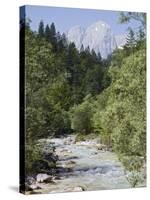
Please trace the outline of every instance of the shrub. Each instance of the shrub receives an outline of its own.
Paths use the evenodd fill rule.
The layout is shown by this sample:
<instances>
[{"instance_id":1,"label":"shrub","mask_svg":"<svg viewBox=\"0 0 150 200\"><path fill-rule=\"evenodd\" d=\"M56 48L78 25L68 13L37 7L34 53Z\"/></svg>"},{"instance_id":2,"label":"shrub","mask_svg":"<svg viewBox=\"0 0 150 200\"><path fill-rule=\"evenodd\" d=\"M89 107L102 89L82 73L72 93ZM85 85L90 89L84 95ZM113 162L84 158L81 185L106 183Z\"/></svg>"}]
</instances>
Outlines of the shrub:
<instances>
[{"instance_id":1,"label":"shrub","mask_svg":"<svg viewBox=\"0 0 150 200\"><path fill-rule=\"evenodd\" d=\"M92 129L92 117L93 113L92 111L92 107L91 103L87 100L86 100L81 104L77 105L72 108L71 113L71 123L72 129L79 133L86 134L87 134L91 133Z\"/></svg>"}]
</instances>

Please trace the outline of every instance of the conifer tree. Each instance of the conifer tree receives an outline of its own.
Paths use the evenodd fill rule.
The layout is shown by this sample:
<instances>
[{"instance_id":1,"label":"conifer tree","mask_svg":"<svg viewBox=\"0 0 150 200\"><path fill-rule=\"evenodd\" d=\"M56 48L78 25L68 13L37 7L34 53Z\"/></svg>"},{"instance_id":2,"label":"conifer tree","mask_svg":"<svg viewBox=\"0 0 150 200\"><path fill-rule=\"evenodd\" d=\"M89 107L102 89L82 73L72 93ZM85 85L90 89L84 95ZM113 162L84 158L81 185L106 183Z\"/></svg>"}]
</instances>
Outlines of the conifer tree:
<instances>
[{"instance_id":1,"label":"conifer tree","mask_svg":"<svg viewBox=\"0 0 150 200\"><path fill-rule=\"evenodd\" d=\"M82 43L80 50L80 52L83 52L84 51L84 47Z\"/></svg>"},{"instance_id":2,"label":"conifer tree","mask_svg":"<svg viewBox=\"0 0 150 200\"><path fill-rule=\"evenodd\" d=\"M102 60L102 58L100 52L98 52L97 57L99 62L103 61Z\"/></svg>"},{"instance_id":3,"label":"conifer tree","mask_svg":"<svg viewBox=\"0 0 150 200\"><path fill-rule=\"evenodd\" d=\"M42 21L40 21L38 31L38 33L40 37L44 37L44 22Z\"/></svg>"},{"instance_id":4,"label":"conifer tree","mask_svg":"<svg viewBox=\"0 0 150 200\"><path fill-rule=\"evenodd\" d=\"M50 27L51 32L53 37L56 37L56 29L54 23L52 23Z\"/></svg>"},{"instance_id":5,"label":"conifer tree","mask_svg":"<svg viewBox=\"0 0 150 200\"><path fill-rule=\"evenodd\" d=\"M45 30L45 39L48 41L50 41L51 37L51 31L49 25L47 23Z\"/></svg>"},{"instance_id":6,"label":"conifer tree","mask_svg":"<svg viewBox=\"0 0 150 200\"><path fill-rule=\"evenodd\" d=\"M129 32L126 39L126 47L130 48L134 48L136 44L135 35L132 29L129 29Z\"/></svg>"},{"instance_id":7,"label":"conifer tree","mask_svg":"<svg viewBox=\"0 0 150 200\"><path fill-rule=\"evenodd\" d=\"M53 47L53 50L56 51L57 49L57 42L56 33L56 29L54 23L52 23L50 27L51 37L51 43Z\"/></svg>"}]
</instances>

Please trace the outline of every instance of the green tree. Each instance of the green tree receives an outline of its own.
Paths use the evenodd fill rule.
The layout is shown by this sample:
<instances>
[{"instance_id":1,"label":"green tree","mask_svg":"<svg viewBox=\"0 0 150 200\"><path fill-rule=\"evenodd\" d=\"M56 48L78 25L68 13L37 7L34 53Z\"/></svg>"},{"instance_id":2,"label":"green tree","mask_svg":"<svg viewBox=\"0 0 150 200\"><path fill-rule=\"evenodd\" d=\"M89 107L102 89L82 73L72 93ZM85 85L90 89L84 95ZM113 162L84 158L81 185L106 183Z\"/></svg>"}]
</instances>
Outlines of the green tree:
<instances>
[{"instance_id":1,"label":"green tree","mask_svg":"<svg viewBox=\"0 0 150 200\"><path fill-rule=\"evenodd\" d=\"M134 31L131 29L129 29L129 32L127 36L126 41L125 47L130 48L132 51L136 45L136 41Z\"/></svg>"},{"instance_id":2,"label":"green tree","mask_svg":"<svg viewBox=\"0 0 150 200\"><path fill-rule=\"evenodd\" d=\"M80 52L83 52L84 51L84 47L82 43L80 50Z\"/></svg>"},{"instance_id":3,"label":"green tree","mask_svg":"<svg viewBox=\"0 0 150 200\"><path fill-rule=\"evenodd\" d=\"M51 39L50 40L53 47L53 50L54 52L57 51L57 44L56 31L55 25L53 22L50 27L51 37Z\"/></svg>"},{"instance_id":4,"label":"green tree","mask_svg":"<svg viewBox=\"0 0 150 200\"><path fill-rule=\"evenodd\" d=\"M76 131L78 133L85 135L91 133L92 129L92 120L91 122L92 116L92 106L90 102L88 101L90 100L85 100L82 104L76 105L72 108L71 113L71 119L72 129Z\"/></svg>"},{"instance_id":5,"label":"green tree","mask_svg":"<svg viewBox=\"0 0 150 200\"><path fill-rule=\"evenodd\" d=\"M45 30L45 38L49 43L51 39L51 31L49 25L47 23Z\"/></svg>"},{"instance_id":6,"label":"green tree","mask_svg":"<svg viewBox=\"0 0 150 200\"><path fill-rule=\"evenodd\" d=\"M120 12L119 22L122 23L127 23L131 21L131 20L135 20L139 22L144 29L146 29L146 13L134 12Z\"/></svg>"},{"instance_id":7,"label":"green tree","mask_svg":"<svg viewBox=\"0 0 150 200\"><path fill-rule=\"evenodd\" d=\"M45 34L44 27L44 22L42 21L40 21L38 29L38 33L41 38L45 36L45 35L44 32Z\"/></svg>"}]
</instances>

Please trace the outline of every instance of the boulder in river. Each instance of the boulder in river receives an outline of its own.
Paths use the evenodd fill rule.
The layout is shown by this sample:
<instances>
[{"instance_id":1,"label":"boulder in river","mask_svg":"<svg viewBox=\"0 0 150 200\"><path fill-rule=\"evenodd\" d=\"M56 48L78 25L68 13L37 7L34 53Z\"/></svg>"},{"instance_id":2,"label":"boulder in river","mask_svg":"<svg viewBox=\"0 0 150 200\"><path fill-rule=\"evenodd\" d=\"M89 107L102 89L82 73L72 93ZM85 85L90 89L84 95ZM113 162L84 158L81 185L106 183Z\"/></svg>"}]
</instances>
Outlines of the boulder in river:
<instances>
[{"instance_id":1,"label":"boulder in river","mask_svg":"<svg viewBox=\"0 0 150 200\"><path fill-rule=\"evenodd\" d=\"M43 174L41 173L36 176L36 180L38 183L42 183L43 182L50 177L48 174Z\"/></svg>"},{"instance_id":2,"label":"boulder in river","mask_svg":"<svg viewBox=\"0 0 150 200\"><path fill-rule=\"evenodd\" d=\"M36 181L33 177L29 176L27 177L25 182L29 185L35 184L36 182Z\"/></svg>"},{"instance_id":3,"label":"boulder in river","mask_svg":"<svg viewBox=\"0 0 150 200\"><path fill-rule=\"evenodd\" d=\"M77 186L73 188L71 187L69 187L64 190L64 192L80 192L85 190L80 186Z\"/></svg>"},{"instance_id":4,"label":"boulder in river","mask_svg":"<svg viewBox=\"0 0 150 200\"><path fill-rule=\"evenodd\" d=\"M37 190L42 189L38 184L29 185L31 186L29 187L33 189L31 190Z\"/></svg>"},{"instance_id":5,"label":"boulder in river","mask_svg":"<svg viewBox=\"0 0 150 200\"><path fill-rule=\"evenodd\" d=\"M72 189L74 190L71 191L75 192L78 192L85 191L85 189L83 187L79 186L78 186Z\"/></svg>"}]
</instances>

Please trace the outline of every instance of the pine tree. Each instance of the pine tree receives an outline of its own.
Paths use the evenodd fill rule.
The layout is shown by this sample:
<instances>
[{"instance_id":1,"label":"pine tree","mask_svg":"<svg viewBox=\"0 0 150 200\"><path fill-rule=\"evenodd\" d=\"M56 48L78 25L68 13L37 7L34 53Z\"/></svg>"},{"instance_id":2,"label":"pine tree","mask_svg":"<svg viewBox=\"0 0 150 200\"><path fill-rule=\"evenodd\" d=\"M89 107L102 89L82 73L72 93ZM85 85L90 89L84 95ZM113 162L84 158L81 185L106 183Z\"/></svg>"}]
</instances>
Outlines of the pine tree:
<instances>
[{"instance_id":1,"label":"pine tree","mask_svg":"<svg viewBox=\"0 0 150 200\"><path fill-rule=\"evenodd\" d=\"M93 48L91 52L92 58L94 63L97 63L98 61L97 55L94 49Z\"/></svg>"},{"instance_id":2,"label":"pine tree","mask_svg":"<svg viewBox=\"0 0 150 200\"><path fill-rule=\"evenodd\" d=\"M54 23L52 23L50 27L51 32L53 37L56 37L56 29Z\"/></svg>"},{"instance_id":3,"label":"pine tree","mask_svg":"<svg viewBox=\"0 0 150 200\"><path fill-rule=\"evenodd\" d=\"M85 52L88 54L90 54L90 47L88 46L85 48Z\"/></svg>"},{"instance_id":4,"label":"pine tree","mask_svg":"<svg viewBox=\"0 0 150 200\"><path fill-rule=\"evenodd\" d=\"M56 36L57 44L57 50L59 53L63 51L65 49L62 36L61 36L60 32L57 32Z\"/></svg>"},{"instance_id":5,"label":"pine tree","mask_svg":"<svg viewBox=\"0 0 150 200\"><path fill-rule=\"evenodd\" d=\"M38 33L40 37L44 37L45 33L44 35L44 22L42 21L40 21L38 31Z\"/></svg>"},{"instance_id":6,"label":"pine tree","mask_svg":"<svg viewBox=\"0 0 150 200\"><path fill-rule=\"evenodd\" d=\"M145 50L146 48L146 34L142 27L141 28L140 26L139 31L137 34L137 40L136 49L138 50L142 48L142 46Z\"/></svg>"},{"instance_id":7,"label":"pine tree","mask_svg":"<svg viewBox=\"0 0 150 200\"><path fill-rule=\"evenodd\" d=\"M126 41L126 46L130 48L133 48L135 46L135 42L136 42L134 33L132 29L129 29L129 32L126 39L127 43Z\"/></svg>"},{"instance_id":8,"label":"pine tree","mask_svg":"<svg viewBox=\"0 0 150 200\"><path fill-rule=\"evenodd\" d=\"M45 32L45 39L50 42L51 36L51 31L49 25L46 25Z\"/></svg>"},{"instance_id":9,"label":"pine tree","mask_svg":"<svg viewBox=\"0 0 150 200\"><path fill-rule=\"evenodd\" d=\"M62 37L62 41L65 49L68 45L67 40L65 33L63 33L61 37Z\"/></svg>"},{"instance_id":10,"label":"pine tree","mask_svg":"<svg viewBox=\"0 0 150 200\"><path fill-rule=\"evenodd\" d=\"M134 50L135 46L136 48L136 41L134 31L131 29L129 29L129 32L126 39L126 43L124 47L124 48L126 51L127 55L131 55L129 54L134 52Z\"/></svg>"},{"instance_id":11,"label":"pine tree","mask_svg":"<svg viewBox=\"0 0 150 200\"><path fill-rule=\"evenodd\" d=\"M52 23L50 27L51 37L51 43L53 47L53 50L56 51L57 49L57 42L56 33L56 29L54 23Z\"/></svg>"},{"instance_id":12,"label":"pine tree","mask_svg":"<svg viewBox=\"0 0 150 200\"><path fill-rule=\"evenodd\" d=\"M100 52L98 52L97 57L99 62L103 61L102 60L102 58Z\"/></svg>"},{"instance_id":13,"label":"pine tree","mask_svg":"<svg viewBox=\"0 0 150 200\"><path fill-rule=\"evenodd\" d=\"M84 51L84 47L82 43L80 50L80 52L83 52Z\"/></svg>"}]
</instances>

